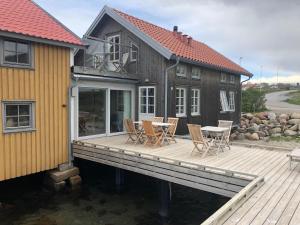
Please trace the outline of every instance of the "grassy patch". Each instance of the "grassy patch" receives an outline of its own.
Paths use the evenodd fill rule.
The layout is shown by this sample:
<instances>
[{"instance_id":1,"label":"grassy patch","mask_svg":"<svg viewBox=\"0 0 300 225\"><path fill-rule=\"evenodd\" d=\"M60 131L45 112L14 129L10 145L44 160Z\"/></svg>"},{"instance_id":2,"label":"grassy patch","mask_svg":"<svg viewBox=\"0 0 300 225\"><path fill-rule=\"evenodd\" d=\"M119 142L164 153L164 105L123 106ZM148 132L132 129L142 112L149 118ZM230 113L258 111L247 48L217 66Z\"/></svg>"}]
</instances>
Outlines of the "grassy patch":
<instances>
[{"instance_id":1,"label":"grassy patch","mask_svg":"<svg viewBox=\"0 0 300 225\"><path fill-rule=\"evenodd\" d=\"M272 141L276 141L280 142L284 141L287 142L291 142L289 141L300 143L300 136L288 136L272 137L271 135L270 140Z\"/></svg>"},{"instance_id":2,"label":"grassy patch","mask_svg":"<svg viewBox=\"0 0 300 225\"><path fill-rule=\"evenodd\" d=\"M300 105L300 91L296 91L296 92L289 93L289 98L285 101L291 104Z\"/></svg>"}]
</instances>

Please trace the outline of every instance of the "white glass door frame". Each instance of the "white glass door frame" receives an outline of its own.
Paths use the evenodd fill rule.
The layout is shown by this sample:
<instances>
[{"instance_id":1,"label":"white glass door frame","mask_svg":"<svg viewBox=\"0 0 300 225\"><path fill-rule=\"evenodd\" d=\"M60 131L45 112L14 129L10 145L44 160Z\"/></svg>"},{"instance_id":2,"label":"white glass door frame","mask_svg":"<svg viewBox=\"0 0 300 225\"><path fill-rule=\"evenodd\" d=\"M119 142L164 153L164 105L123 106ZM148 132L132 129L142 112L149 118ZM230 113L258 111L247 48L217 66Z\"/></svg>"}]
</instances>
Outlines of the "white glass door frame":
<instances>
[{"instance_id":1,"label":"white glass door frame","mask_svg":"<svg viewBox=\"0 0 300 225\"><path fill-rule=\"evenodd\" d=\"M125 133L126 132L117 132L111 133L110 130L110 94L111 90L130 91L131 93L131 117L134 121L135 115L135 86L133 85L111 83L97 82L83 81L80 83L75 87L74 88L74 92L76 93L74 110L75 114L74 119L75 119L74 124L74 136L75 140L82 140L94 138L101 138L99 137L118 135ZM106 132L103 134L92 135L79 137L79 128L78 130L79 122L79 88L84 88L105 89L106 91L106 101L105 105L106 109Z\"/></svg>"},{"instance_id":2,"label":"white glass door frame","mask_svg":"<svg viewBox=\"0 0 300 225\"><path fill-rule=\"evenodd\" d=\"M155 117L156 113L156 86L140 86L138 90L138 119L141 120L146 119L150 119L154 117ZM154 90L154 112L152 113L148 113L149 102L148 101L148 92L149 88L153 88ZM142 113L141 110L141 89L145 89L146 87L147 91L147 98L146 103L147 113Z\"/></svg>"}]
</instances>

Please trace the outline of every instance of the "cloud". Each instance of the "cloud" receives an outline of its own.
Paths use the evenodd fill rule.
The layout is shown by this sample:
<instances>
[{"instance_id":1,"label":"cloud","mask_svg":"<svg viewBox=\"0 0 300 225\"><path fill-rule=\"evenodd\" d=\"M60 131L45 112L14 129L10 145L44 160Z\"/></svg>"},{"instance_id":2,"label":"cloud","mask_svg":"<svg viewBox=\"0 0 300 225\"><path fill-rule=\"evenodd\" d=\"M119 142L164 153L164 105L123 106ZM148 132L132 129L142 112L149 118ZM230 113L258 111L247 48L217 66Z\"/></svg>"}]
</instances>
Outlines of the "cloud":
<instances>
[{"instance_id":1,"label":"cloud","mask_svg":"<svg viewBox=\"0 0 300 225\"><path fill-rule=\"evenodd\" d=\"M256 75L260 73L260 66L263 65L264 71L264 76L272 76L278 69L284 74L300 74L300 29L298 29L300 18L300 1L290 0L270 0L266 1L256 0L188 0L184 1L180 0L150 0L146 1L132 0L123 1L121 0L110 1L106 0L76 0L76 4L71 0L66 0L62 1L56 0L35 0L79 35L83 34L104 5L106 4L169 29L172 29L173 25L178 25L180 30L205 43L228 57L234 61L239 63L239 58L243 56L242 66L249 70Z\"/></svg>"},{"instance_id":2,"label":"cloud","mask_svg":"<svg viewBox=\"0 0 300 225\"><path fill-rule=\"evenodd\" d=\"M300 74L296 75L282 76L275 76L268 77L256 78L250 81L252 83L300 83Z\"/></svg>"}]
</instances>

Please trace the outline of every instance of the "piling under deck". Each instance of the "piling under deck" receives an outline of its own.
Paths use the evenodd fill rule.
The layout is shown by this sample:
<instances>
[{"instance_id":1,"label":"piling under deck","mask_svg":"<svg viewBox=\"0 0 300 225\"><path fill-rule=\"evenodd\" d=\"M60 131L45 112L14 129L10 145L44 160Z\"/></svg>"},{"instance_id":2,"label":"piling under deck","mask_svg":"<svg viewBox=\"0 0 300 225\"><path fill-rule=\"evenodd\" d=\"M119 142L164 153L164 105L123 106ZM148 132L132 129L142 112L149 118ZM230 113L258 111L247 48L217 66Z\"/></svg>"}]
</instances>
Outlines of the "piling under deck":
<instances>
[{"instance_id":1,"label":"piling under deck","mask_svg":"<svg viewBox=\"0 0 300 225\"><path fill-rule=\"evenodd\" d=\"M222 207L206 220L202 224L239 224L243 225L252 224L300 224L300 167L296 167L290 170L287 155L288 151L270 150L233 146L228 150L218 155L209 155L202 159L200 153L195 151L191 154L193 147L191 140L178 139L176 144L167 145L159 148L144 147L143 145L125 144L127 137L124 135L91 139L73 143L74 156L80 158L128 170L194 188L226 196L232 198Z\"/></svg>"}]
</instances>

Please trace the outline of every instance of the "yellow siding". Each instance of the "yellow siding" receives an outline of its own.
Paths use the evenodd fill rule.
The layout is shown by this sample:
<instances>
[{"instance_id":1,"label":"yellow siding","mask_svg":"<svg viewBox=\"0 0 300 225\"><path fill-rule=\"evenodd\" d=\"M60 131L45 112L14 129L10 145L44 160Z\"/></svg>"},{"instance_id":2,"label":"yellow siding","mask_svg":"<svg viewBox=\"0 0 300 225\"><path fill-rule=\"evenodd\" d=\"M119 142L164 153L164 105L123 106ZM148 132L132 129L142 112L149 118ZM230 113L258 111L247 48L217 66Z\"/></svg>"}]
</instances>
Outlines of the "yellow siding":
<instances>
[{"instance_id":1,"label":"yellow siding","mask_svg":"<svg viewBox=\"0 0 300 225\"><path fill-rule=\"evenodd\" d=\"M68 91L70 75L70 69L69 62L70 52L68 48L57 47L41 44L34 44L34 69L20 69L16 68L0 67L0 100L35 100L35 123L36 131L5 134L3 133L2 118L2 103L0 113L1 118L0 123L0 181L3 180L38 172L54 168L68 160L68 108L62 105L68 106Z\"/></svg>"}]
</instances>

